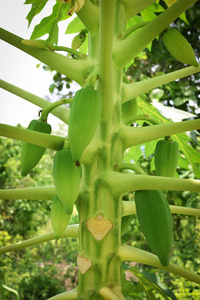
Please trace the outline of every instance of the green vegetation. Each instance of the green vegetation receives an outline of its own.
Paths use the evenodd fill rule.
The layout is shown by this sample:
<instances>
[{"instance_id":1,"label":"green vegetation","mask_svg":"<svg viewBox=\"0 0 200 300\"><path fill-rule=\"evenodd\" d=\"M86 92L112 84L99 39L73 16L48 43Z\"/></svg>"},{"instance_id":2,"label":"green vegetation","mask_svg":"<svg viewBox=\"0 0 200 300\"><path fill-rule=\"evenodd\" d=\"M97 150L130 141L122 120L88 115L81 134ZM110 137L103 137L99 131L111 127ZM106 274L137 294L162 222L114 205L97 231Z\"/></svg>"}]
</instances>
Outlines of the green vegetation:
<instances>
[{"instance_id":1,"label":"green vegetation","mask_svg":"<svg viewBox=\"0 0 200 300\"><path fill-rule=\"evenodd\" d=\"M193 13L199 9L196 0L161 1L157 0L99 0L54 1L52 14L44 19L34 28L30 42L0 28L1 39L45 63L45 70L56 70L49 90L59 98L54 104L0 79L0 87L40 106L43 111L40 119L46 123L50 112L70 127L69 141L66 130L50 134L38 131L0 124L0 151L1 184L0 197L1 201L0 266L1 294L3 299L79 299L83 300L164 299L198 299L200 278L199 238L200 234L199 215L200 170L199 137L200 122L197 117L199 101L197 76L200 67L196 59L198 43L188 40L194 48L191 59L193 66L183 66L184 55L177 50L168 52L162 38L173 26L184 36L197 21ZM174 177L157 176L154 161L156 145L160 139L172 137L178 147L178 160ZM37 150L38 146L47 150L39 156L39 164L29 169L26 177L21 177L21 142ZM75 98L63 88L69 89L72 80L80 85L79 95L90 86L90 92L98 93L101 105L90 107L89 103L93 96L81 97L83 108L75 105ZM58 22L69 18L74 12L78 15L67 27L66 34L77 33L71 48L58 45ZM29 23L43 8L48 0L27 0L24 4L31 4L31 9L27 17ZM162 201L168 209L159 214L160 201L155 207L154 200L161 201L156 197L142 199L144 195L156 195L162 193ZM148 208L155 219L150 219L149 228L142 214ZM57 194L64 205L56 204L58 213L54 213L52 204ZM60 153L68 153L67 158L62 156L58 164L54 163ZM180 36L176 41L181 47L185 41ZM54 226L57 217L62 226ZM40 40L45 34L49 34L46 41ZM69 183L66 191L62 179ZM67 55L60 55L58 51L67 51ZM81 152L77 147L80 135ZM168 236L167 240L162 239L162 232ZM162 251L164 240L167 254ZM194 30L195 42L199 32ZM85 130L92 129L88 137ZM173 220L173 242L171 236ZM163 154L164 163L167 167L166 159ZM69 221L69 206L71 217Z\"/></svg>"}]
</instances>

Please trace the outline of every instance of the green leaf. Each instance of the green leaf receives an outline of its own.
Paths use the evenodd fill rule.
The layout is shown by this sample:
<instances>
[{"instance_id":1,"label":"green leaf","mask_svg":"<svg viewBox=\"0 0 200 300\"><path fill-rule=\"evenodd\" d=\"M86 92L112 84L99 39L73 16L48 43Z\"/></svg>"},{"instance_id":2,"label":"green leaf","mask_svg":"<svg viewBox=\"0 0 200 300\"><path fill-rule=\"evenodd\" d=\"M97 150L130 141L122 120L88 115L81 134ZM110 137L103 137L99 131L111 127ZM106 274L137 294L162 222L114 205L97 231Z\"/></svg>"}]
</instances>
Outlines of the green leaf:
<instances>
[{"instance_id":1,"label":"green leaf","mask_svg":"<svg viewBox=\"0 0 200 300\"><path fill-rule=\"evenodd\" d=\"M73 22L70 22L67 28L65 33L67 34L71 34L80 32L81 30L85 28L85 27L78 17L76 17L71 21Z\"/></svg>"},{"instance_id":2,"label":"green leaf","mask_svg":"<svg viewBox=\"0 0 200 300\"><path fill-rule=\"evenodd\" d=\"M28 0L23 4L32 4L32 5L31 9L26 18L28 21L28 25L29 27L34 17L39 13L40 13L48 1L49 0Z\"/></svg>"},{"instance_id":3,"label":"green leaf","mask_svg":"<svg viewBox=\"0 0 200 300\"><path fill-rule=\"evenodd\" d=\"M58 22L69 17L67 14L67 12L69 8L68 6L59 2L58 2L54 5L52 14L50 16L46 17L36 26L35 27L33 32L31 36L31 39L37 39L47 34L49 35L48 39L46 41L51 45L57 45L58 41Z\"/></svg>"},{"instance_id":4,"label":"green leaf","mask_svg":"<svg viewBox=\"0 0 200 300\"><path fill-rule=\"evenodd\" d=\"M141 156L142 152L141 147L141 145L137 145L137 146L132 147L127 154L126 156L125 154L124 160L127 162L131 162L131 160L135 160L133 161L137 162Z\"/></svg>"},{"instance_id":5,"label":"green leaf","mask_svg":"<svg viewBox=\"0 0 200 300\"><path fill-rule=\"evenodd\" d=\"M154 154L157 142L159 141L157 140L153 140L153 141L146 143L145 144L145 153L147 158L153 154Z\"/></svg>"},{"instance_id":6,"label":"green leaf","mask_svg":"<svg viewBox=\"0 0 200 300\"><path fill-rule=\"evenodd\" d=\"M137 268L130 267L126 270L123 271L128 271L135 275L143 285L147 294L147 299L157 299L152 292L152 289L158 292L164 299L168 299L170 298L174 300L178 300L177 299L173 292L167 288L164 284L161 283L160 278L156 275L152 273L147 272L141 269L139 270L135 269Z\"/></svg>"}]
</instances>

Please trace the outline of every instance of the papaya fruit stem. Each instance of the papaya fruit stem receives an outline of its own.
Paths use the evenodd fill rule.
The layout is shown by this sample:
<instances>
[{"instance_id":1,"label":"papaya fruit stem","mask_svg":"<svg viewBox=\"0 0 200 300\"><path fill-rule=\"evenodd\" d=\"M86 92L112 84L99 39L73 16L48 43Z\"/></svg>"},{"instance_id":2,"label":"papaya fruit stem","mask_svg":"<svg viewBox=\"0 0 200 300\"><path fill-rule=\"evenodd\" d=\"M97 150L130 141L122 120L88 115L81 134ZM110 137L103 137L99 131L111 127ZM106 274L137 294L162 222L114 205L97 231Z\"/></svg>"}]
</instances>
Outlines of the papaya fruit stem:
<instances>
[{"instance_id":1,"label":"papaya fruit stem","mask_svg":"<svg viewBox=\"0 0 200 300\"><path fill-rule=\"evenodd\" d=\"M143 27L149 23L149 21L143 21L145 22L141 22L132 26L123 33L119 35L119 39L122 40L126 39L129 35L138 29L142 28Z\"/></svg>"},{"instance_id":2,"label":"papaya fruit stem","mask_svg":"<svg viewBox=\"0 0 200 300\"><path fill-rule=\"evenodd\" d=\"M119 165L115 168L114 168L116 171L123 172L121 171L125 170L129 169L134 171L138 174L148 175L146 173L138 164L134 163L122 163Z\"/></svg>"},{"instance_id":3,"label":"papaya fruit stem","mask_svg":"<svg viewBox=\"0 0 200 300\"><path fill-rule=\"evenodd\" d=\"M73 99L74 98L69 98L67 99L62 99L55 101L56 102L50 104L42 110L40 118L40 120L46 122L48 117L48 114L52 112L55 108L65 104L72 103Z\"/></svg>"},{"instance_id":4,"label":"papaya fruit stem","mask_svg":"<svg viewBox=\"0 0 200 300\"><path fill-rule=\"evenodd\" d=\"M144 120L154 125L162 124L162 123L154 119L154 118L147 114L143 114L141 115L137 115L129 117L123 119L123 123L127 125L133 122L140 120Z\"/></svg>"}]
</instances>

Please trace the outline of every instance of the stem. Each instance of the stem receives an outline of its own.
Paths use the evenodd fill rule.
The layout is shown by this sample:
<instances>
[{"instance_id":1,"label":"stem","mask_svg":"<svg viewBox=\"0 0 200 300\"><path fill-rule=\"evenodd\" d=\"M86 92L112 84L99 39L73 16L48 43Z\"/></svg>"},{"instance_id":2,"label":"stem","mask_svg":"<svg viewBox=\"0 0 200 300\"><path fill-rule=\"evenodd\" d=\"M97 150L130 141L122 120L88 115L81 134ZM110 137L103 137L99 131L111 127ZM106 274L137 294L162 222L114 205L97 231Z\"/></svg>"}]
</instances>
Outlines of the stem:
<instances>
[{"instance_id":1,"label":"stem","mask_svg":"<svg viewBox=\"0 0 200 300\"><path fill-rule=\"evenodd\" d=\"M65 143L65 138L57 136L34 131L16 127L10 125L2 124L0 122L0 135L6 137L23 141L40 146L51 149L57 151L62 149Z\"/></svg>"},{"instance_id":2,"label":"stem","mask_svg":"<svg viewBox=\"0 0 200 300\"><path fill-rule=\"evenodd\" d=\"M31 47L23 44L22 41L23 39L1 28L0 29L0 38L6 42L14 46L32 56L54 69L70 78L74 80L82 86L83 82L83 79L87 76L88 72L92 66L92 63L87 59L81 61L72 59L51 51L34 47Z\"/></svg>"},{"instance_id":3,"label":"stem","mask_svg":"<svg viewBox=\"0 0 200 300\"><path fill-rule=\"evenodd\" d=\"M163 269L169 272L171 272L175 274L197 283L200 284L200 275L194 273L178 266L172 263L170 263L168 267L164 267L160 264L159 260L156 255L153 254L146 251L129 246L124 246L124 245L119 247L118 254L122 262L123 261L131 261L138 262L144 264L150 265L157 268Z\"/></svg>"},{"instance_id":4,"label":"stem","mask_svg":"<svg viewBox=\"0 0 200 300\"><path fill-rule=\"evenodd\" d=\"M0 199L13 200L19 199L38 200L53 200L54 197L56 193L55 187L49 187L36 187L24 188L14 189L0 190Z\"/></svg>"},{"instance_id":5,"label":"stem","mask_svg":"<svg viewBox=\"0 0 200 300\"><path fill-rule=\"evenodd\" d=\"M8 291L14 294L15 294L17 300L20 300L19 295L17 291L9 287L4 284L2 284L2 287Z\"/></svg>"},{"instance_id":6,"label":"stem","mask_svg":"<svg viewBox=\"0 0 200 300\"><path fill-rule=\"evenodd\" d=\"M98 31L99 23L99 8L92 3L88 0L85 0L85 3L81 10L77 12L77 14L80 19L85 26L88 30L89 32L93 34L97 32Z\"/></svg>"},{"instance_id":7,"label":"stem","mask_svg":"<svg viewBox=\"0 0 200 300\"><path fill-rule=\"evenodd\" d=\"M121 68L125 66L133 59L154 39L170 24L187 9L198 0L180 0L176 2L157 17L151 21L145 26L135 33L124 40L120 41L116 39L114 50L114 59L117 65Z\"/></svg>"},{"instance_id":8,"label":"stem","mask_svg":"<svg viewBox=\"0 0 200 300\"><path fill-rule=\"evenodd\" d=\"M138 174L148 175L146 173L138 164L134 163L135 164L131 163L123 163L119 165L117 165L115 170L121 172L123 170L129 169L134 171Z\"/></svg>"},{"instance_id":9,"label":"stem","mask_svg":"<svg viewBox=\"0 0 200 300\"><path fill-rule=\"evenodd\" d=\"M100 48L99 65L100 63L99 70L99 90L102 95L102 121L105 122L110 119L112 111L114 105L113 84L113 67L112 54L113 44L114 26L115 14L116 0L107 1L103 0L100 3Z\"/></svg>"},{"instance_id":10,"label":"stem","mask_svg":"<svg viewBox=\"0 0 200 300\"><path fill-rule=\"evenodd\" d=\"M1 247L0 250L0 254L6 253L11 251L15 251L21 249L32 246L49 241L55 239L55 234L54 232L50 232L43 235L26 240L10 245ZM68 226L61 236L62 238L71 237L78 237L78 228L79 228L78 224L73 224L75 225L68 225Z\"/></svg>"},{"instance_id":11,"label":"stem","mask_svg":"<svg viewBox=\"0 0 200 300\"><path fill-rule=\"evenodd\" d=\"M200 65L196 68L192 66L188 67L175 71L162 75L152 78L137 82L129 84L123 83L124 88L123 103L137 97L138 96L149 91L150 90L157 87L168 83L173 81L177 79L183 78L199 72L200 72Z\"/></svg>"},{"instance_id":12,"label":"stem","mask_svg":"<svg viewBox=\"0 0 200 300\"><path fill-rule=\"evenodd\" d=\"M143 27L150 22L148 21L144 22L141 22L134 25L125 31L123 34L119 35L119 39L122 40L124 40L126 38L132 33L138 29L142 28Z\"/></svg>"},{"instance_id":13,"label":"stem","mask_svg":"<svg viewBox=\"0 0 200 300\"><path fill-rule=\"evenodd\" d=\"M72 54L76 56L80 59L81 59L81 60L86 58L86 54L80 52L68 47L62 46L49 46L49 49L52 51L65 51Z\"/></svg>"},{"instance_id":14,"label":"stem","mask_svg":"<svg viewBox=\"0 0 200 300\"><path fill-rule=\"evenodd\" d=\"M71 290L63 293L61 293L57 295L47 299L48 300L74 300L78 299L77 291L75 290Z\"/></svg>"},{"instance_id":15,"label":"stem","mask_svg":"<svg viewBox=\"0 0 200 300\"><path fill-rule=\"evenodd\" d=\"M130 147L133 146L142 144L159 138L184 132L189 131L200 129L200 119L195 119L197 120L192 120L180 122L164 124L157 125L153 126L139 127L130 127L123 125L121 125L120 135L124 144L125 149Z\"/></svg>"},{"instance_id":16,"label":"stem","mask_svg":"<svg viewBox=\"0 0 200 300\"><path fill-rule=\"evenodd\" d=\"M45 108L42 111L40 118L40 120L46 122L48 117L48 114L57 107L65 104L72 103L73 98L70 98L66 99L61 99L50 104Z\"/></svg>"},{"instance_id":17,"label":"stem","mask_svg":"<svg viewBox=\"0 0 200 300\"><path fill-rule=\"evenodd\" d=\"M118 173L113 171L109 171L104 177L103 179L108 185L111 189L114 195L119 196L131 191L144 190L168 190L185 191L200 192L200 180L173 178L158 176L131 174Z\"/></svg>"},{"instance_id":18,"label":"stem","mask_svg":"<svg viewBox=\"0 0 200 300\"><path fill-rule=\"evenodd\" d=\"M129 117L123 119L123 123L127 125L133 122L140 120L145 120L154 125L162 124L162 123L154 119L154 118L147 114L142 114L144 115L138 115L130 117Z\"/></svg>"},{"instance_id":19,"label":"stem","mask_svg":"<svg viewBox=\"0 0 200 300\"><path fill-rule=\"evenodd\" d=\"M49 101L35 95L27 91L20 88L5 81L1 80L0 81L0 88L2 88L13 94L14 94L42 108L49 106ZM51 113L54 115L64 122L64 123L68 124L69 116L69 109L65 108L58 107Z\"/></svg>"},{"instance_id":20,"label":"stem","mask_svg":"<svg viewBox=\"0 0 200 300\"><path fill-rule=\"evenodd\" d=\"M180 214L194 216L200 216L200 209L185 207L180 206L176 206L170 205L170 207L171 213L176 214ZM136 214L136 210L135 203L132 201L123 201L123 216L132 215Z\"/></svg>"}]
</instances>

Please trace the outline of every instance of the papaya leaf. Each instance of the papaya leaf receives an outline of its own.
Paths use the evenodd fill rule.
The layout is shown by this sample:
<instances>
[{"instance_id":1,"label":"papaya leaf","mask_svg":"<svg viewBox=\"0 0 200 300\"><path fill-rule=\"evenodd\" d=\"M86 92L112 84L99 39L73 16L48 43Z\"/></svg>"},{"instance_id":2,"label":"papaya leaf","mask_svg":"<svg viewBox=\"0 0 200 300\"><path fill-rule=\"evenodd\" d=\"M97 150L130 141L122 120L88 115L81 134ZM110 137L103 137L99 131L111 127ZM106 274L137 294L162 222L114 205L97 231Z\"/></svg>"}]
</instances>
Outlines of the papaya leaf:
<instances>
[{"instance_id":1,"label":"papaya leaf","mask_svg":"<svg viewBox=\"0 0 200 300\"><path fill-rule=\"evenodd\" d=\"M45 35L46 34L50 35L49 36L46 41L51 45L57 45L58 41L58 22L62 20L66 19L71 16L66 15L68 14L67 13L70 8L70 6L58 2L53 6L53 10L51 15L42 19L40 23L36 25L31 36L31 39L37 39Z\"/></svg>"},{"instance_id":2,"label":"papaya leaf","mask_svg":"<svg viewBox=\"0 0 200 300\"><path fill-rule=\"evenodd\" d=\"M133 161L137 162L141 156L142 152L141 147L141 145L136 145L138 146L131 147L128 153L125 155L124 160L124 161L128 162L131 162L131 160L135 160Z\"/></svg>"},{"instance_id":3,"label":"papaya leaf","mask_svg":"<svg viewBox=\"0 0 200 300\"><path fill-rule=\"evenodd\" d=\"M168 299L170 298L174 300L178 300L177 299L173 292L167 288L164 284L161 283L160 279L156 274L150 273L141 269L139 270L135 268L131 267L129 267L123 271L128 271L130 272L138 278L138 279L143 285L147 294L147 298L150 299L157 299L152 292L152 289L159 293L164 299Z\"/></svg>"},{"instance_id":4,"label":"papaya leaf","mask_svg":"<svg viewBox=\"0 0 200 300\"><path fill-rule=\"evenodd\" d=\"M75 17L69 24L67 28L65 33L67 34L71 34L80 32L81 30L85 28L85 27L81 21L78 17Z\"/></svg>"},{"instance_id":5,"label":"papaya leaf","mask_svg":"<svg viewBox=\"0 0 200 300\"><path fill-rule=\"evenodd\" d=\"M39 13L40 13L48 1L49 0L26 0L24 4L32 4L32 5L31 9L26 18L28 21L28 27L29 27L34 17Z\"/></svg>"}]
</instances>

